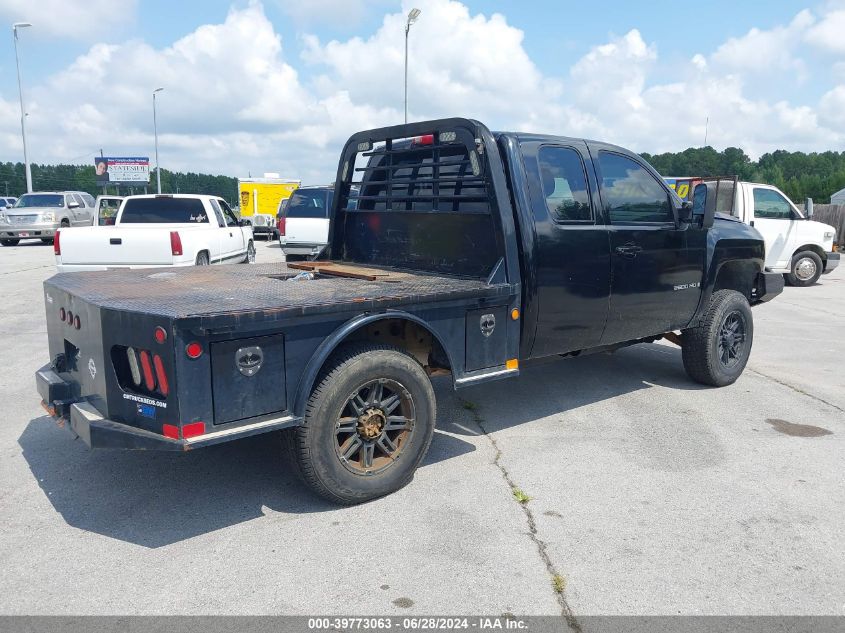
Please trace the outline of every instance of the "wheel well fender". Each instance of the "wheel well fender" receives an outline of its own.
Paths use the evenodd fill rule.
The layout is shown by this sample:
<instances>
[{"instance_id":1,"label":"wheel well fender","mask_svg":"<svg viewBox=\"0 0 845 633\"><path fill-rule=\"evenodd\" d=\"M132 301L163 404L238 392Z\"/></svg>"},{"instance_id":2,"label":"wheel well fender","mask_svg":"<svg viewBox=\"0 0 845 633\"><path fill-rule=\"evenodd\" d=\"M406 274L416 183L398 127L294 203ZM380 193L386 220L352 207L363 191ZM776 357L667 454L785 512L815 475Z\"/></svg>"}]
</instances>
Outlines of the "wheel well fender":
<instances>
[{"instance_id":1,"label":"wheel well fender","mask_svg":"<svg viewBox=\"0 0 845 633\"><path fill-rule=\"evenodd\" d=\"M402 311L390 311L360 315L346 322L320 343L303 370L296 391L294 400L293 413L298 416L304 415L306 404L320 371L326 362L338 347L352 338L364 328L380 321L403 321L412 323L421 328L431 335L432 339L444 352L450 367L455 367L448 348L439 334L427 323L422 319L412 314Z\"/></svg>"},{"instance_id":2,"label":"wheel well fender","mask_svg":"<svg viewBox=\"0 0 845 633\"><path fill-rule=\"evenodd\" d=\"M794 252L792 257L803 251L810 251L815 253L821 258L823 263L826 261L826 253L819 245L815 244L807 244L797 248Z\"/></svg>"}]
</instances>

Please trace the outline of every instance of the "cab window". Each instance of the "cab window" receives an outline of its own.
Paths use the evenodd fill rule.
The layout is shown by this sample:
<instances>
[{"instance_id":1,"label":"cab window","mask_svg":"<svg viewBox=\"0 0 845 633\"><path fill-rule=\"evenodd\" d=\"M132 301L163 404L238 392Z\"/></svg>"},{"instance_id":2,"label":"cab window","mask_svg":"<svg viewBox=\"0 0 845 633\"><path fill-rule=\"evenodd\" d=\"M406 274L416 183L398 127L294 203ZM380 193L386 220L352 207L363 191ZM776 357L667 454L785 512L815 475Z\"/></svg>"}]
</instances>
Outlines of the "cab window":
<instances>
[{"instance_id":1,"label":"cab window","mask_svg":"<svg viewBox=\"0 0 845 633\"><path fill-rule=\"evenodd\" d=\"M793 219L793 215L792 208L788 201L778 192L770 189L754 188L753 192L754 202L754 214L756 219Z\"/></svg>"},{"instance_id":2,"label":"cab window","mask_svg":"<svg viewBox=\"0 0 845 633\"><path fill-rule=\"evenodd\" d=\"M656 178L642 166L628 157L605 151L599 151L599 166L601 173L603 198L612 224L647 223L660 223L675 222L668 192Z\"/></svg>"},{"instance_id":3,"label":"cab window","mask_svg":"<svg viewBox=\"0 0 845 633\"><path fill-rule=\"evenodd\" d=\"M234 213L229 206L224 200L220 199L219 204L224 216L226 225L229 227L234 227L239 226L238 220Z\"/></svg>"},{"instance_id":4,"label":"cab window","mask_svg":"<svg viewBox=\"0 0 845 633\"><path fill-rule=\"evenodd\" d=\"M550 215L555 221L561 223L593 221L583 162L577 152L571 148L551 146L543 146L537 153L544 199Z\"/></svg>"}]
</instances>

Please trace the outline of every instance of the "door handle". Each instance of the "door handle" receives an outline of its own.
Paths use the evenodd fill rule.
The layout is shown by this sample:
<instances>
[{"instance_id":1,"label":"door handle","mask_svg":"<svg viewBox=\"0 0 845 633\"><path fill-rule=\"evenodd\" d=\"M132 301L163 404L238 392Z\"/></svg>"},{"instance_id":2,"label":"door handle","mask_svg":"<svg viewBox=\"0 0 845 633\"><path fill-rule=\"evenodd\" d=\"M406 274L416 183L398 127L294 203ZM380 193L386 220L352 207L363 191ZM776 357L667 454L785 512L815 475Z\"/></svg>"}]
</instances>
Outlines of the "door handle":
<instances>
[{"instance_id":1,"label":"door handle","mask_svg":"<svg viewBox=\"0 0 845 633\"><path fill-rule=\"evenodd\" d=\"M615 248L615 252L627 258L634 258L638 253L642 251L641 247L634 245L623 245Z\"/></svg>"},{"instance_id":2,"label":"door handle","mask_svg":"<svg viewBox=\"0 0 845 633\"><path fill-rule=\"evenodd\" d=\"M231 231L229 234L230 237L233 237L233 233Z\"/></svg>"},{"instance_id":3,"label":"door handle","mask_svg":"<svg viewBox=\"0 0 845 633\"><path fill-rule=\"evenodd\" d=\"M110 244L113 245L121 245L122 243L122 239L120 238L110 238Z\"/></svg>"}]
</instances>

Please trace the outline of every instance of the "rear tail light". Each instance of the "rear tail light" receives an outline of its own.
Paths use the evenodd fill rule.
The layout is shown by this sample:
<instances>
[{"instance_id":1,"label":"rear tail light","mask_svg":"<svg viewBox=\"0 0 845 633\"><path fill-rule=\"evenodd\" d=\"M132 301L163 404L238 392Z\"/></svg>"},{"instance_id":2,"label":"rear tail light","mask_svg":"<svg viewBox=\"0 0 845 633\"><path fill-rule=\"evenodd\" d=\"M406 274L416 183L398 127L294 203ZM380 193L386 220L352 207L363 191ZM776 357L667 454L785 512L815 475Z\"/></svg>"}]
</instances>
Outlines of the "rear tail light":
<instances>
[{"instance_id":1,"label":"rear tail light","mask_svg":"<svg viewBox=\"0 0 845 633\"><path fill-rule=\"evenodd\" d=\"M72 312L73 311L67 311L66 316L66 320L68 324L72 324L73 322L74 316Z\"/></svg>"},{"instance_id":2,"label":"rear tail light","mask_svg":"<svg viewBox=\"0 0 845 633\"><path fill-rule=\"evenodd\" d=\"M66 311L64 307L61 307L59 311L59 316L61 321L64 322L66 319Z\"/></svg>"},{"instance_id":3,"label":"rear tail light","mask_svg":"<svg viewBox=\"0 0 845 633\"><path fill-rule=\"evenodd\" d=\"M171 231L170 234L171 251L173 256L179 256L183 255L183 249L181 239L179 233L176 231Z\"/></svg>"},{"instance_id":4,"label":"rear tail light","mask_svg":"<svg viewBox=\"0 0 845 633\"><path fill-rule=\"evenodd\" d=\"M60 230L55 231L53 246L54 244L54 253L57 257L61 255L60 240Z\"/></svg>"},{"instance_id":5,"label":"rear tail light","mask_svg":"<svg viewBox=\"0 0 845 633\"><path fill-rule=\"evenodd\" d=\"M78 330L81 328L81 321L79 316L78 314L74 317L73 324L74 328Z\"/></svg>"},{"instance_id":6,"label":"rear tail light","mask_svg":"<svg viewBox=\"0 0 845 633\"><path fill-rule=\"evenodd\" d=\"M163 396L167 396L169 391L169 386L166 374L161 357L156 354L153 357L153 363L159 391Z\"/></svg>"},{"instance_id":7,"label":"rear tail light","mask_svg":"<svg viewBox=\"0 0 845 633\"><path fill-rule=\"evenodd\" d=\"M287 218L283 217L278 219L277 224L278 230L281 236L286 234L286 219Z\"/></svg>"},{"instance_id":8,"label":"rear tail light","mask_svg":"<svg viewBox=\"0 0 845 633\"><path fill-rule=\"evenodd\" d=\"M202 354L202 346L197 342L190 342L186 347L186 354L189 358L194 359L199 358Z\"/></svg>"},{"instance_id":9,"label":"rear tail light","mask_svg":"<svg viewBox=\"0 0 845 633\"><path fill-rule=\"evenodd\" d=\"M128 361L131 375L133 381L136 386L140 386L141 382L141 374L135 350L131 347L128 347L126 351Z\"/></svg>"},{"instance_id":10,"label":"rear tail light","mask_svg":"<svg viewBox=\"0 0 845 633\"><path fill-rule=\"evenodd\" d=\"M167 337L167 332L163 327L159 326L154 329L154 337L157 343L162 344L166 341Z\"/></svg>"},{"instance_id":11,"label":"rear tail light","mask_svg":"<svg viewBox=\"0 0 845 633\"><path fill-rule=\"evenodd\" d=\"M143 373L144 383L148 391L152 391L155 387L155 381L149 353L145 350L140 352L140 356L141 368Z\"/></svg>"},{"instance_id":12,"label":"rear tail light","mask_svg":"<svg viewBox=\"0 0 845 633\"><path fill-rule=\"evenodd\" d=\"M419 136L412 138L412 145L432 145L434 142L434 134L427 134L425 135Z\"/></svg>"}]
</instances>

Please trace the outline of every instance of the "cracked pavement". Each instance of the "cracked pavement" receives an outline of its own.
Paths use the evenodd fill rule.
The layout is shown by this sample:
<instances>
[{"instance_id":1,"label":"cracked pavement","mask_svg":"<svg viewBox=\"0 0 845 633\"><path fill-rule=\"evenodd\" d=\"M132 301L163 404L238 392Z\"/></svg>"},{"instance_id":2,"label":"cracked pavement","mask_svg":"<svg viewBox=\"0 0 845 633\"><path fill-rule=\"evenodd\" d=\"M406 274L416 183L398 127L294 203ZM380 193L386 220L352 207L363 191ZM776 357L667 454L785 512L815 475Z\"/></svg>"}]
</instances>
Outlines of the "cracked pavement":
<instances>
[{"instance_id":1,"label":"cracked pavement","mask_svg":"<svg viewBox=\"0 0 845 633\"><path fill-rule=\"evenodd\" d=\"M810 289L789 288L771 303L755 309L755 342L749 369L735 385L714 391L687 380L677 347L667 344L642 345L603 355L530 363L519 378L453 392L449 379L437 378L438 428L428 456L411 485L390 497L352 508L336 508L313 497L289 472L274 435L259 436L183 455L89 451L42 415L31 374L48 359L40 282L52 274L51 247L33 244L0 249L0 274L5 292L0 328L5 340L0 368L4 413L0 434L0 566L0 611L4 614L471 614L566 615L575 629L581 616L607 614L844 614L845 606L845 485L841 482L845 451L845 273L838 270ZM280 258L277 246L258 243L259 262ZM532 497L524 506L514 499L513 486ZM563 593L555 592L553 576L563 579Z\"/></svg>"}]
</instances>

